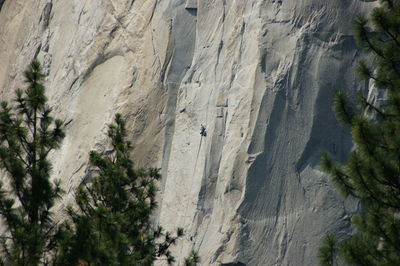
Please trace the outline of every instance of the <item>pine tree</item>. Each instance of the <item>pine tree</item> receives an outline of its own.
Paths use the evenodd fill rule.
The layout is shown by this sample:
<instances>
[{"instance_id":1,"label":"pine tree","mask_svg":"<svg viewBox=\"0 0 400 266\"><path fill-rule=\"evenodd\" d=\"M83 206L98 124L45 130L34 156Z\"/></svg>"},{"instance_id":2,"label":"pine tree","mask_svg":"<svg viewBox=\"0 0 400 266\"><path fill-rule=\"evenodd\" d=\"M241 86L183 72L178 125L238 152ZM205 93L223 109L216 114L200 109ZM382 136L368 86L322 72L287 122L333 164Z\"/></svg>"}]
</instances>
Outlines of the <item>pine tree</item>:
<instances>
[{"instance_id":1,"label":"pine tree","mask_svg":"<svg viewBox=\"0 0 400 266\"><path fill-rule=\"evenodd\" d=\"M102 265L151 265L157 259L164 257L169 264L175 261L168 248L183 234L183 229L178 229L177 235L173 236L159 227L153 231L151 226L150 216L156 207L155 195L157 190L154 182L160 178L159 170L153 168L147 169L134 169L130 156L131 146L130 142L125 140L126 136L125 122L118 113L115 118L115 124L109 125L108 136L111 141L113 152L105 155L95 151L90 152L90 163L97 172L92 184L79 187L76 196L76 202L77 208L69 207L68 212L73 225L66 224L64 238L64 247L58 259L58 263L62 265L67 262L73 265L79 264ZM69 233L73 229L75 233Z\"/></svg>"},{"instance_id":2,"label":"pine tree","mask_svg":"<svg viewBox=\"0 0 400 266\"><path fill-rule=\"evenodd\" d=\"M355 148L350 154L346 163L342 165L332 160L325 154L322 159L322 167L330 176L333 182L345 196L350 196L359 200L363 207L362 213L353 218L352 223L356 230L355 234L349 238L339 243L330 240L320 249L321 261L322 265L334 265L338 261L354 265L400 265L400 2L396 0L382 0L380 7L374 9L369 19L359 16L355 22L355 34L359 44L367 53L370 57L370 65L364 61L360 63L356 73L363 79L372 80L377 91L384 96L384 102L379 102L360 93L358 103L358 107L354 107L343 92L338 92L334 99L334 110L339 120L344 124L350 127Z\"/></svg>"},{"instance_id":3,"label":"pine tree","mask_svg":"<svg viewBox=\"0 0 400 266\"><path fill-rule=\"evenodd\" d=\"M323 266L331 266L338 265L336 257L337 251L337 241L334 236L333 234L328 234L322 246L319 251L320 263Z\"/></svg>"},{"instance_id":4,"label":"pine tree","mask_svg":"<svg viewBox=\"0 0 400 266\"><path fill-rule=\"evenodd\" d=\"M185 266L195 266L199 264L200 262L200 258L197 252L193 250L192 249L191 253L190 253L188 258L185 258L184 263Z\"/></svg>"},{"instance_id":5,"label":"pine tree","mask_svg":"<svg viewBox=\"0 0 400 266\"><path fill-rule=\"evenodd\" d=\"M4 170L1 174L4 182L0 182L0 214L2 226L1 240L0 265L32 265L47 264L49 255L54 247L57 226L52 219L51 209L55 201L61 195L60 180L51 182L51 164L48 159L49 152L58 148L64 136L61 120L54 120L51 114L51 109L46 104L45 88L42 83L44 76L41 71L41 67L38 61L33 61L25 72L27 87L25 91L17 90L16 95L15 105L5 102L1 102L0 119L0 167Z\"/></svg>"}]
</instances>

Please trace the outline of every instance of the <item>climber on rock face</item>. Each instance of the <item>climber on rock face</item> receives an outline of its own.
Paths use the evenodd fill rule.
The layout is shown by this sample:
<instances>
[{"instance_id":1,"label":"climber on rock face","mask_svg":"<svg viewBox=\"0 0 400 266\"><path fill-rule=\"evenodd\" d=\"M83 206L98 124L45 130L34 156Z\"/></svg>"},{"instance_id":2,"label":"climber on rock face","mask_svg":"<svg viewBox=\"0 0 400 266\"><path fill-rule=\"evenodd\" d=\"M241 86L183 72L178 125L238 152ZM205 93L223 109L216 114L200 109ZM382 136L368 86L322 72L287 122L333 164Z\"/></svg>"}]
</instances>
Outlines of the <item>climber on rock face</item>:
<instances>
[{"instance_id":1,"label":"climber on rock face","mask_svg":"<svg viewBox=\"0 0 400 266\"><path fill-rule=\"evenodd\" d=\"M207 134L205 126L202 124L201 123L200 134L200 135L206 137Z\"/></svg>"}]
</instances>

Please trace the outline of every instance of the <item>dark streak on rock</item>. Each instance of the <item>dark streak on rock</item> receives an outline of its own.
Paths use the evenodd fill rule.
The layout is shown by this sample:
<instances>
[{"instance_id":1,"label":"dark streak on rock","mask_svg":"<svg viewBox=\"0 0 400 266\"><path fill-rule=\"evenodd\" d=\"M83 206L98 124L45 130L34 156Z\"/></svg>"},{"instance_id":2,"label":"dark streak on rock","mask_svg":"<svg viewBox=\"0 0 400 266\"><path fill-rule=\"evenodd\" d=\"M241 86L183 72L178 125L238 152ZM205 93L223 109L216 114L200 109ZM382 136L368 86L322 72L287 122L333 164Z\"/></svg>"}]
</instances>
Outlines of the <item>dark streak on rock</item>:
<instances>
[{"instance_id":1,"label":"dark streak on rock","mask_svg":"<svg viewBox=\"0 0 400 266\"><path fill-rule=\"evenodd\" d=\"M96 67L102 64L108 60L115 56L122 55L119 53L109 53L107 54L99 55L93 63L89 66L84 74L83 73L82 79L82 83L84 82L93 71Z\"/></svg>"},{"instance_id":2,"label":"dark streak on rock","mask_svg":"<svg viewBox=\"0 0 400 266\"><path fill-rule=\"evenodd\" d=\"M0 12L1 10L3 5L5 1L6 0L0 0Z\"/></svg>"},{"instance_id":3,"label":"dark streak on rock","mask_svg":"<svg viewBox=\"0 0 400 266\"><path fill-rule=\"evenodd\" d=\"M46 28L49 26L51 10L52 10L53 4L52 2L47 2L49 3L46 3L45 7L44 7L41 19L43 20L43 27Z\"/></svg>"},{"instance_id":4,"label":"dark streak on rock","mask_svg":"<svg viewBox=\"0 0 400 266\"><path fill-rule=\"evenodd\" d=\"M73 119L71 119L65 123L64 126L65 127L66 127L72 123Z\"/></svg>"},{"instance_id":5,"label":"dark streak on rock","mask_svg":"<svg viewBox=\"0 0 400 266\"><path fill-rule=\"evenodd\" d=\"M232 262L230 263L224 263L220 265L222 266L246 266L246 264L239 262Z\"/></svg>"},{"instance_id":6,"label":"dark streak on rock","mask_svg":"<svg viewBox=\"0 0 400 266\"><path fill-rule=\"evenodd\" d=\"M41 50L41 45L40 43L36 50L34 55L34 59L36 59Z\"/></svg>"},{"instance_id":7,"label":"dark streak on rock","mask_svg":"<svg viewBox=\"0 0 400 266\"><path fill-rule=\"evenodd\" d=\"M71 90L78 80L78 77L76 77L70 86L68 90L68 91L72 91Z\"/></svg>"},{"instance_id":8,"label":"dark streak on rock","mask_svg":"<svg viewBox=\"0 0 400 266\"><path fill-rule=\"evenodd\" d=\"M79 12L78 20L77 24L79 25L80 24L80 20L84 10L83 7L80 13Z\"/></svg>"}]
</instances>

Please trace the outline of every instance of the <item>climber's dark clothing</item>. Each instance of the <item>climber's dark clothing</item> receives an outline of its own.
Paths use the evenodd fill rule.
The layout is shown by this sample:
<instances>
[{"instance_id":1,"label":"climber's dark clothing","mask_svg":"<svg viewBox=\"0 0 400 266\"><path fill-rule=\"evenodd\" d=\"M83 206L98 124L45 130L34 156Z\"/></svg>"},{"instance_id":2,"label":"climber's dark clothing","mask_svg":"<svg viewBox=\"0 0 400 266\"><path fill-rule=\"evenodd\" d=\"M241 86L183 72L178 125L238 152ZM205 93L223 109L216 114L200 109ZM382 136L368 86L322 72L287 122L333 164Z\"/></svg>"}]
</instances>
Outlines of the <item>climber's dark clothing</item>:
<instances>
[{"instance_id":1,"label":"climber's dark clothing","mask_svg":"<svg viewBox=\"0 0 400 266\"><path fill-rule=\"evenodd\" d=\"M202 136L206 137L207 134L206 129L203 125L201 125L200 134Z\"/></svg>"}]
</instances>

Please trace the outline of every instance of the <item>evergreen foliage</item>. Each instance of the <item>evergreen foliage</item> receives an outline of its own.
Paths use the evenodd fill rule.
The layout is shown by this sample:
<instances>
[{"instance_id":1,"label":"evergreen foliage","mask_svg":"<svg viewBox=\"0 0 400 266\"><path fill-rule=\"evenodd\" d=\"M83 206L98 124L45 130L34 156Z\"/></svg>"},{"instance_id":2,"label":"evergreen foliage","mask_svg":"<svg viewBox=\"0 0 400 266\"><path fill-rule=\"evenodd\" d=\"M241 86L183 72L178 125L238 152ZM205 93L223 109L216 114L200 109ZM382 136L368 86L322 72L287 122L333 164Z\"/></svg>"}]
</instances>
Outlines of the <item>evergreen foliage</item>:
<instances>
[{"instance_id":1,"label":"evergreen foliage","mask_svg":"<svg viewBox=\"0 0 400 266\"><path fill-rule=\"evenodd\" d=\"M109 126L108 135L114 152L104 154L94 151L90 152L90 163L94 169L95 175L93 184L78 187L75 199L76 205L67 207L69 221L53 221L51 209L56 201L62 194L59 180L51 182L51 165L48 159L49 153L59 147L64 136L62 121L53 119L50 108L46 105L47 100L43 83L43 75L38 61L33 61L24 74L28 85L25 91L17 90L14 105L2 101L0 112L0 166L4 183L0 181L0 214L1 222L4 227L0 233L0 265L22 265L26 266L51 265L152 265L155 260L165 259L169 265L175 261L169 249L183 233L183 229L178 229L175 236L159 227L154 230L150 222L150 217L157 206L155 199L157 189L155 183L160 177L159 169L134 169L130 157L131 143L125 140L126 136L125 122L118 113L115 118L115 123ZM185 261L185 265L196 266L200 259L195 251Z\"/></svg>"},{"instance_id":2,"label":"evergreen foliage","mask_svg":"<svg viewBox=\"0 0 400 266\"><path fill-rule=\"evenodd\" d=\"M333 265L337 259L352 265L400 265L400 1L394 0L381 0L381 6L373 10L369 19L359 16L355 22L355 33L359 44L372 58L372 64L362 61L356 71L361 79L373 80L376 89L386 96L384 103L378 103L359 93L358 108L353 108L344 93L340 92L335 96L333 108L339 120L350 127L355 149L349 156L348 161L342 165L330 159L328 155L324 155L322 159L322 167L330 176L333 182L345 196L351 196L360 200L364 210L358 216L354 217L352 223L356 230L356 234L338 244L330 235L320 250L321 260L321 265Z\"/></svg>"},{"instance_id":3,"label":"evergreen foliage","mask_svg":"<svg viewBox=\"0 0 400 266\"><path fill-rule=\"evenodd\" d=\"M333 234L328 234L325 240L324 241L323 246L320 248L319 253L320 262L322 266L333 266L338 265L336 261L337 247L337 243L335 238Z\"/></svg>"},{"instance_id":4,"label":"evergreen foliage","mask_svg":"<svg viewBox=\"0 0 400 266\"><path fill-rule=\"evenodd\" d=\"M195 266L199 264L200 262L200 257L199 257L197 252L193 250L192 249L191 253L190 253L188 258L185 258L184 265L187 266Z\"/></svg>"},{"instance_id":5,"label":"evergreen foliage","mask_svg":"<svg viewBox=\"0 0 400 266\"><path fill-rule=\"evenodd\" d=\"M112 155L107 155L94 151L90 152L90 164L98 171L91 186L81 186L76 194L76 201L78 208L69 207L68 212L74 225L65 224L63 247L57 262L62 265L66 263L90 265L151 265L157 259L164 257L170 265L174 260L169 249L183 233L183 229L178 229L175 237L158 226L156 231L151 231L150 216L157 205L155 199L157 189L155 183L160 177L158 169L134 169L130 158L131 143L125 140L126 134L125 123L118 113L115 118L115 123L109 126L108 134L113 150Z\"/></svg>"},{"instance_id":6,"label":"evergreen foliage","mask_svg":"<svg viewBox=\"0 0 400 266\"><path fill-rule=\"evenodd\" d=\"M4 226L0 239L1 243L0 265L32 265L47 264L49 255L56 244L57 227L52 218L51 209L55 201L61 194L60 181L50 182L51 168L48 156L51 151L58 148L64 136L61 120L54 120L51 114L51 109L46 104L45 88L42 83L44 78L39 62L33 61L25 72L27 87L25 91L17 90L15 104L13 105L5 101L1 102L0 119L0 167L5 171L1 174L6 182L0 182L0 213L1 221Z\"/></svg>"}]
</instances>

